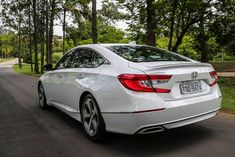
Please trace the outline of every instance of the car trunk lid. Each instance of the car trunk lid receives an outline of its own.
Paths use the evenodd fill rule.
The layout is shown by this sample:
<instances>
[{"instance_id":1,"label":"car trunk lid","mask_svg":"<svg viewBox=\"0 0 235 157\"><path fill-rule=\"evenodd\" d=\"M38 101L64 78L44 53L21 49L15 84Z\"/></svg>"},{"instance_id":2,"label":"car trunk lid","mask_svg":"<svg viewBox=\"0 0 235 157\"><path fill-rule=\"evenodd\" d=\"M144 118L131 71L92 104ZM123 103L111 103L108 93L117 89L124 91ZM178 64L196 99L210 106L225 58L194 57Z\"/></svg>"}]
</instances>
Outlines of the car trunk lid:
<instances>
[{"instance_id":1,"label":"car trunk lid","mask_svg":"<svg viewBox=\"0 0 235 157\"><path fill-rule=\"evenodd\" d=\"M213 92L213 87L212 89L210 85L214 80L210 74L210 72L214 71L213 67L209 64L197 62L176 62L170 61L172 62L157 62L139 63L129 62L129 67L133 68L138 69L149 75L172 75L171 79L169 81L165 82L157 82L152 81L155 88L165 89L169 89L172 91L168 93L157 93L163 100L167 101L171 101L175 100L182 99L204 95L209 94Z\"/></svg>"}]
</instances>

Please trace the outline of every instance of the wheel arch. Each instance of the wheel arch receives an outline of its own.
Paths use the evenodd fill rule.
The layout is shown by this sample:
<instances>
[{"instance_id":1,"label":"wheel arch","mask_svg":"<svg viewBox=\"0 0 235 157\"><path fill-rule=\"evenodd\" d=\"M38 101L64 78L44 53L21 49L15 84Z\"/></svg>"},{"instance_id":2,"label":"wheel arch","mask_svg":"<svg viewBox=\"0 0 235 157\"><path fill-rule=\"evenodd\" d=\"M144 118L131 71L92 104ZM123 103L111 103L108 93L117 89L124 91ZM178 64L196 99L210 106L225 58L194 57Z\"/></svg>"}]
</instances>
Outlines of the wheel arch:
<instances>
[{"instance_id":1,"label":"wheel arch","mask_svg":"<svg viewBox=\"0 0 235 157\"><path fill-rule=\"evenodd\" d=\"M86 96L86 95L91 94L94 98L94 96L91 92L87 91L84 91L81 95L79 101L79 110L81 114L81 108L82 102Z\"/></svg>"},{"instance_id":2,"label":"wheel arch","mask_svg":"<svg viewBox=\"0 0 235 157\"><path fill-rule=\"evenodd\" d=\"M39 90L39 85L43 83L41 82L43 81L39 80L37 86L37 90Z\"/></svg>"}]
</instances>

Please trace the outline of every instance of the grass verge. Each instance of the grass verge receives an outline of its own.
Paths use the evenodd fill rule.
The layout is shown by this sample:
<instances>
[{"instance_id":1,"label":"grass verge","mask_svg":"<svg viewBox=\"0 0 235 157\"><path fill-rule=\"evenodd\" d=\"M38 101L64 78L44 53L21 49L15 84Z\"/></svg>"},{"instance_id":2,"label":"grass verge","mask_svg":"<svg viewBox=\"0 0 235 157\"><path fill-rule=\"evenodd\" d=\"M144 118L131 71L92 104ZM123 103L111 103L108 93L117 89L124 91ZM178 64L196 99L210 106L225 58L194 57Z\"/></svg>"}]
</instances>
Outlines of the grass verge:
<instances>
[{"instance_id":1,"label":"grass verge","mask_svg":"<svg viewBox=\"0 0 235 157\"><path fill-rule=\"evenodd\" d=\"M222 111L225 111L226 112L235 114L235 77L219 77L219 84L222 94L223 97L222 102Z\"/></svg>"},{"instance_id":2,"label":"grass verge","mask_svg":"<svg viewBox=\"0 0 235 157\"><path fill-rule=\"evenodd\" d=\"M35 72L31 72L31 68L30 64L22 64L22 68L20 69L18 64L14 64L16 65L13 65L13 69L17 72L22 74L38 77L39 77L43 74L36 74Z\"/></svg>"}]
</instances>

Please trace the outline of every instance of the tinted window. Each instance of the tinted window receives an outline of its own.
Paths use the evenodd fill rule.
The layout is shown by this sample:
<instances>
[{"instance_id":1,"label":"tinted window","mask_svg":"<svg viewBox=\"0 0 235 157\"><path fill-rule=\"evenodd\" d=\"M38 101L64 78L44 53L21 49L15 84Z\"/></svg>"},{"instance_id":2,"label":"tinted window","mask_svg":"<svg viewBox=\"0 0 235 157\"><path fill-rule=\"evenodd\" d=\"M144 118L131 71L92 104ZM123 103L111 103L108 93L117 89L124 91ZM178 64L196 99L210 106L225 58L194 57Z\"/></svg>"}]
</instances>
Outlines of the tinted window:
<instances>
[{"instance_id":1,"label":"tinted window","mask_svg":"<svg viewBox=\"0 0 235 157\"><path fill-rule=\"evenodd\" d=\"M152 47L144 46L135 46L123 45L119 45L117 46L112 46L106 47L110 50L122 57L130 61L137 62L148 62L167 61L189 61L177 55L166 50L164 50Z\"/></svg>"},{"instance_id":2,"label":"tinted window","mask_svg":"<svg viewBox=\"0 0 235 157\"><path fill-rule=\"evenodd\" d=\"M69 51L71 52L66 53L56 65L55 69L59 69L68 68L70 67L70 63L72 51Z\"/></svg>"},{"instance_id":3,"label":"tinted window","mask_svg":"<svg viewBox=\"0 0 235 157\"><path fill-rule=\"evenodd\" d=\"M92 51L85 49L77 49L73 54L73 58L71 63L71 67L74 68L88 68L92 67Z\"/></svg>"},{"instance_id":4,"label":"tinted window","mask_svg":"<svg viewBox=\"0 0 235 157\"><path fill-rule=\"evenodd\" d=\"M92 64L95 68L96 67L104 63L105 61L105 59L95 52L93 52L93 59Z\"/></svg>"}]
</instances>

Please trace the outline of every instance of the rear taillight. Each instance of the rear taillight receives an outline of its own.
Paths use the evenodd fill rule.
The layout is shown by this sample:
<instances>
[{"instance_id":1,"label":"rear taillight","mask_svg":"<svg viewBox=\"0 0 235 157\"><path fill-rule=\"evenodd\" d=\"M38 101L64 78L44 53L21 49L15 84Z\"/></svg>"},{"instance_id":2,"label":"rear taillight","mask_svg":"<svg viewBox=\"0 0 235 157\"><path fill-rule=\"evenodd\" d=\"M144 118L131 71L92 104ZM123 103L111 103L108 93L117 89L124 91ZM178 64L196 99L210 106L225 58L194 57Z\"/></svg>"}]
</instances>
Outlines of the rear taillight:
<instances>
[{"instance_id":1,"label":"rear taillight","mask_svg":"<svg viewBox=\"0 0 235 157\"><path fill-rule=\"evenodd\" d=\"M165 83L169 81L171 77L171 75L154 75L136 74L123 74L118 76L119 81L123 84L122 85L128 89L135 91L146 92L151 92L164 93L168 93L172 90L168 89L157 88L157 85L160 84Z\"/></svg>"},{"instance_id":2,"label":"rear taillight","mask_svg":"<svg viewBox=\"0 0 235 157\"><path fill-rule=\"evenodd\" d=\"M211 77L214 81L208 85L212 86L211 87L215 85L218 81L218 77L216 71L211 71L210 74Z\"/></svg>"}]
</instances>

